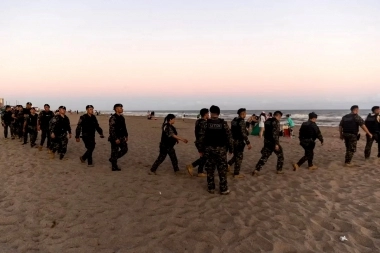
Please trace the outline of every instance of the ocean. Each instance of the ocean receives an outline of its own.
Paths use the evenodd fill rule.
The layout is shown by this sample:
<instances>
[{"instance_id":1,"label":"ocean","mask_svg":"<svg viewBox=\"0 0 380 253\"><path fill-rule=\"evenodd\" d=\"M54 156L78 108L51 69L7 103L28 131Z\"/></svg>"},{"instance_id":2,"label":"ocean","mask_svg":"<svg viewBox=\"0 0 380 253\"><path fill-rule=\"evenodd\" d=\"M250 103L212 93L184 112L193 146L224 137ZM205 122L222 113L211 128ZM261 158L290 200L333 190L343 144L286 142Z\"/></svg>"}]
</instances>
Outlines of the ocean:
<instances>
[{"instance_id":1,"label":"ocean","mask_svg":"<svg viewBox=\"0 0 380 253\"><path fill-rule=\"evenodd\" d=\"M318 119L317 124L320 126L327 126L334 127L338 126L341 119L345 114L349 113L349 110L313 110L318 115ZM171 113L175 115L179 118L181 118L184 113L188 119L196 119L199 112L198 110L187 110L183 111L175 110L162 110L160 111L155 111L155 117L160 118L164 118L167 114ZM308 119L308 114L312 111L308 110L286 110L282 111L284 115L283 117L285 122L286 119L285 114L291 114L291 117L296 125L300 125L300 124ZM226 110L222 111L220 117L226 120L231 120L238 115L236 115L236 110ZM146 116L148 111L125 111L123 115L130 116ZM370 109L360 109L360 115L364 120L370 111L371 113ZM247 110L247 118L253 114L259 115L261 112L261 110ZM114 112L108 111L102 111L101 114L109 114ZM266 113L273 112L269 110L264 110Z\"/></svg>"}]
</instances>

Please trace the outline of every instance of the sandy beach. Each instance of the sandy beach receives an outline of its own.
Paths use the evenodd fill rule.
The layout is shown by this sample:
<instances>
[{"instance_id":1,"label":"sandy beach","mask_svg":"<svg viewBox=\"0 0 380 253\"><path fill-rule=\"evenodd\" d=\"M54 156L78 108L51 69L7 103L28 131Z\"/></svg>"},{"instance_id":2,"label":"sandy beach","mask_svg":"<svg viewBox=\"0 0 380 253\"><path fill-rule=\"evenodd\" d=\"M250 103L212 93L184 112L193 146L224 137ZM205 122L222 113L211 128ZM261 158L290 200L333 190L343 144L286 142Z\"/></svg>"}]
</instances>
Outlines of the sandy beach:
<instances>
[{"instance_id":1,"label":"sandy beach","mask_svg":"<svg viewBox=\"0 0 380 253\"><path fill-rule=\"evenodd\" d=\"M351 168L343 167L345 147L339 138L337 128L321 128L325 141L324 147L317 143L315 153L315 163L320 169L310 172L305 166L293 173L291 164L298 161L303 153L297 139L281 138L285 158L284 175L275 174L276 155L272 155L259 178L249 176L260 157L263 140L250 135L253 148L246 152L241 171L247 178L238 180L229 175L228 182L231 194L227 196L207 193L206 178L190 177L185 171L185 166L198 158L194 143L194 121L177 119L176 125L179 135L188 139L190 143L177 145L176 150L182 175L175 176L169 158L159 167L156 177L146 174L157 156L163 118L151 122L142 117L126 117L129 134L129 152L119 162L122 172L112 172L109 164L110 146L106 139L97 138L97 144L94 154L95 167L89 168L78 160L85 149L83 143L76 143L73 137L68 143L67 161L50 160L46 150L41 151L28 145L24 146L17 140L0 139L0 252L97 252L101 253L148 252L187 252L191 253L250 252L300 253L317 252L353 252L360 253L380 251L380 184L377 148L373 147L370 161L364 161L365 138L360 139L354 161L358 166ZM98 116L101 126L108 137L108 116ZM79 115L69 115L74 134ZM339 236L346 236L349 241L341 242Z\"/></svg>"}]
</instances>

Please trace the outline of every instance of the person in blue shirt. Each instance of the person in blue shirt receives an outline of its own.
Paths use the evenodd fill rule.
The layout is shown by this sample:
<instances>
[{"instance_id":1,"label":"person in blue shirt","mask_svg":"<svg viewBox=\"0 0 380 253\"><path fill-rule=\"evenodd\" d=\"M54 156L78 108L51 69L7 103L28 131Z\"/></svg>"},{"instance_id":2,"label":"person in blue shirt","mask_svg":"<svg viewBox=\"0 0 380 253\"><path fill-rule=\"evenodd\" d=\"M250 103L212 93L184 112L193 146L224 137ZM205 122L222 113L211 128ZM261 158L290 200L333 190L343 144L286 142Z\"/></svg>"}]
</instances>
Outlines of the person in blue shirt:
<instances>
[{"instance_id":1,"label":"person in blue shirt","mask_svg":"<svg viewBox=\"0 0 380 253\"><path fill-rule=\"evenodd\" d=\"M293 121L290 116L291 116L291 114L287 114L286 116L287 120L287 124L289 127L291 137L292 135L293 137L293 129L295 125Z\"/></svg>"}]
</instances>

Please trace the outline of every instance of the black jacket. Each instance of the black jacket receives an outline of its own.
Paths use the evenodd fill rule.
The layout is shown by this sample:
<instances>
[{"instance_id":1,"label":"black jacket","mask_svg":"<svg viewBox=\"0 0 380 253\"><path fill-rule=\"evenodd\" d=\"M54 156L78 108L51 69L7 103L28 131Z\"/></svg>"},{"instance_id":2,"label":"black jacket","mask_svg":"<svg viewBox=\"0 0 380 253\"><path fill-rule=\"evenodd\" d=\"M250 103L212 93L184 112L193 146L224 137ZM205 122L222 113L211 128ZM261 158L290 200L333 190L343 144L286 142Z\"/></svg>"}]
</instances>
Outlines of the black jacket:
<instances>
[{"instance_id":1,"label":"black jacket","mask_svg":"<svg viewBox=\"0 0 380 253\"><path fill-rule=\"evenodd\" d=\"M79 138L82 131L82 136L85 137L94 137L96 131L101 135L103 135L103 131L100 127L97 120L96 116L94 115L91 116L87 114L80 116L76 130L76 134L75 138Z\"/></svg>"}]
</instances>

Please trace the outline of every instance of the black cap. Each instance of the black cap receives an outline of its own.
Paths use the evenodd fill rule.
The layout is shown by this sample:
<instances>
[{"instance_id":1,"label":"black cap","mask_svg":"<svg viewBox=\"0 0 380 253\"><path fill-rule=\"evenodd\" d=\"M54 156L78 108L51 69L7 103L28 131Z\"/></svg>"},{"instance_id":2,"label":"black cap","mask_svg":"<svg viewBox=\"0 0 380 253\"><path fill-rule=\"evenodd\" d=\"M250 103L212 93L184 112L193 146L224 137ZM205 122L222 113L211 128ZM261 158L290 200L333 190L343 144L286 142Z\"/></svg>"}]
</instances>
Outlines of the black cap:
<instances>
[{"instance_id":1,"label":"black cap","mask_svg":"<svg viewBox=\"0 0 380 253\"><path fill-rule=\"evenodd\" d=\"M371 112L373 112L378 109L380 109L380 107L378 106L373 106L371 110L373 111Z\"/></svg>"},{"instance_id":2,"label":"black cap","mask_svg":"<svg viewBox=\"0 0 380 253\"><path fill-rule=\"evenodd\" d=\"M66 107L64 106L60 106L59 109L63 109L66 110Z\"/></svg>"},{"instance_id":3,"label":"black cap","mask_svg":"<svg viewBox=\"0 0 380 253\"><path fill-rule=\"evenodd\" d=\"M50 105L49 104L45 104L44 107L46 107L46 106L50 108Z\"/></svg>"},{"instance_id":4,"label":"black cap","mask_svg":"<svg viewBox=\"0 0 380 253\"><path fill-rule=\"evenodd\" d=\"M309 119L313 119L318 117L318 116L315 112L311 112L310 114L309 112Z\"/></svg>"},{"instance_id":5,"label":"black cap","mask_svg":"<svg viewBox=\"0 0 380 253\"><path fill-rule=\"evenodd\" d=\"M94 109L92 108L95 108L91 105L87 105L86 108L86 110L90 108Z\"/></svg>"},{"instance_id":6,"label":"black cap","mask_svg":"<svg viewBox=\"0 0 380 253\"><path fill-rule=\"evenodd\" d=\"M36 110L35 107L31 107L30 110Z\"/></svg>"},{"instance_id":7,"label":"black cap","mask_svg":"<svg viewBox=\"0 0 380 253\"><path fill-rule=\"evenodd\" d=\"M27 102L27 105L32 105L32 103L31 102Z\"/></svg>"},{"instance_id":8,"label":"black cap","mask_svg":"<svg viewBox=\"0 0 380 253\"><path fill-rule=\"evenodd\" d=\"M115 104L113 108L114 110L118 107L123 107L123 105L119 103L117 104Z\"/></svg>"},{"instance_id":9,"label":"black cap","mask_svg":"<svg viewBox=\"0 0 380 253\"><path fill-rule=\"evenodd\" d=\"M55 113L59 112L59 110L55 110Z\"/></svg>"},{"instance_id":10,"label":"black cap","mask_svg":"<svg viewBox=\"0 0 380 253\"><path fill-rule=\"evenodd\" d=\"M246 109L244 108L240 108L237 112L238 115L242 114L241 113L246 111Z\"/></svg>"},{"instance_id":11,"label":"black cap","mask_svg":"<svg viewBox=\"0 0 380 253\"><path fill-rule=\"evenodd\" d=\"M11 106L10 105L6 105L5 108L8 109L6 108L11 108Z\"/></svg>"}]
</instances>

